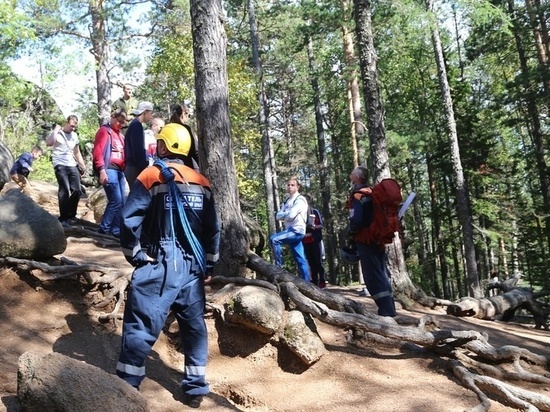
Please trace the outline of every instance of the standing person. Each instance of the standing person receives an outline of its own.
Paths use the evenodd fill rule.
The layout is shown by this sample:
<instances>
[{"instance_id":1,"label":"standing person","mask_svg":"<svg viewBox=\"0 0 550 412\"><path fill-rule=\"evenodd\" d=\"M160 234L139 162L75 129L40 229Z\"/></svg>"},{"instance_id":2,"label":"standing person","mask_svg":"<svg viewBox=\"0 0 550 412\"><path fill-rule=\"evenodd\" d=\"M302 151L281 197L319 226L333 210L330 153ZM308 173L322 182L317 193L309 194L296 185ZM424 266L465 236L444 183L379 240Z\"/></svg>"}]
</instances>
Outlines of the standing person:
<instances>
[{"instance_id":1,"label":"standing person","mask_svg":"<svg viewBox=\"0 0 550 412\"><path fill-rule=\"evenodd\" d=\"M113 111L117 109L122 109L127 115L127 122L123 125L123 129L126 129L128 126L128 122L132 120L133 118L132 114L134 109L138 108L138 101L133 95L134 87L130 84L127 83L122 86L123 92L123 96L118 99L114 102L112 107Z\"/></svg>"},{"instance_id":2,"label":"standing person","mask_svg":"<svg viewBox=\"0 0 550 412\"><path fill-rule=\"evenodd\" d=\"M14 163L10 171L10 175L12 180L20 186L22 192L27 194L29 191L30 184L28 180L28 176L33 170L32 166L34 161L40 157L43 153L43 150L38 146L34 146L30 152L24 153L19 156Z\"/></svg>"},{"instance_id":3,"label":"standing person","mask_svg":"<svg viewBox=\"0 0 550 412\"><path fill-rule=\"evenodd\" d=\"M368 235L369 226L374 217L374 208L372 197L357 191L368 186L368 170L364 167L360 166L353 169L350 175L352 191L348 201L348 206L350 210L349 225L349 233L355 243L361 266L365 285L378 307L378 315L394 317L396 313L392 289L386 266L386 254L384 245L367 243L365 239Z\"/></svg>"},{"instance_id":4,"label":"standing person","mask_svg":"<svg viewBox=\"0 0 550 412\"><path fill-rule=\"evenodd\" d=\"M185 354L185 365L182 383L186 403L191 407L198 408L204 396L209 393L209 386L204 376L207 360L207 331L204 319L205 298L204 285L209 279L219 256L219 226L209 181L203 175L184 165L189 150L191 137L186 129L178 124L167 124L158 135L157 150L159 160L140 174L130 192L122 213L121 246L126 259L135 267L124 312L121 350L116 370L117 375L138 389L145 375L145 361L160 333L170 310L174 312L179 325L182 347ZM144 236L148 242L147 249L140 241Z\"/></svg>"},{"instance_id":5,"label":"standing person","mask_svg":"<svg viewBox=\"0 0 550 412\"><path fill-rule=\"evenodd\" d=\"M310 281L322 289L326 287L325 271L322 262L323 251L322 250L322 237L323 221L320 212L312 206L312 198L308 195L304 195L308 204L308 218L306 226L306 232L302 241L306 258L309 264L311 279Z\"/></svg>"},{"instance_id":6,"label":"standing person","mask_svg":"<svg viewBox=\"0 0 550 412\"><path fill-rule=\"evenodd\" d=\"M200 171L199 159L196 140L194 136L191 128L188 123L190 118L192 114L192 110L187 104L183 103L184 104L176 104L171 106L171 114L169 122L172 123L177 123L185 126L190 134L191 138L191 145L188 158L188 162L187 166L191 167L198 171Z\"/></svg>"},{"instance_id":7,"label":"standing person","mask_svg":"<svg viewBox=\"0 0 550 412\"><path fill-rule=\"evenodd\" d=\"M129 125L125 135L125 145L124 150L126 167L125 165L124 173L130 188L131 189L138 175L149 165L148 156L145 145L145 136L143 124L150 121L154 108L152 103L148 102L140 102L137 109L132 112L135 116Z\"/></svg>"},{"instance_id":8,"label":"standing person","mask_svg":"<svg viewBox=\"0 0 550 412\"><path fill-rule=\"evenodd\" d=\"M116 237L120 237L120 216L125 197L126 180L123 171L125 166L124 151L125 140L120 130L126 121L126 112L122 109L115 109L111 115L110 122L101 126L96 133L94 143L93 153L92 151L94 169L99 176L99 182L103 187L108 202L102 217L98 232L102 234L110 234Z\"/></svg>"},{"instance_id":9,"label":"standing person","mask_svg":"<svg viewBox=\"0 0 550 412\"><path fill-rule=\"evenodd\" d=\"M276 266L282 266L283 262L282 253L282 244L288 245L297 264L301 278L310 282L310 277L309 270L302 242L306 231L306 225L308 210L308 205L306 200L299 192L299 184L297 178L290 178L287 183L287 190L289 195L276 215L276 219L284 221L285 229L270 236L270 242L274 256Z\"/></svg>"},{"instance_id":10,"label":"standing person","mask_svg":"<svg viewBox=\"0 0 550 412\"><path fill-rule=\"evenodd\" d=\"M150 167L152 165L156 157L157 136L161 129L165 124L164 120L159 117L155 117L154 114L150 122L150 128L144 131L145 137L145 142L146 154L148 158L148 162Z\"/></svg>"},{"instance_id":11,"label":"standing person","mask_svg":"<svg viewBox=\"0 0 550 412\"><path fill-rule=\"evenodd\" d=\"M75 220L79 201L81 196L81 175L85 174L86 170L86 166L79 148L79 139L76 131L78 124L78 118L74 115L69 115L64 126L56 125L46 140L46 144L52 147L52 160L57 181L59 186L58 195L59 209L60 213L59 220L64 227L68 227Z\"/></svg>"}]
</instances>

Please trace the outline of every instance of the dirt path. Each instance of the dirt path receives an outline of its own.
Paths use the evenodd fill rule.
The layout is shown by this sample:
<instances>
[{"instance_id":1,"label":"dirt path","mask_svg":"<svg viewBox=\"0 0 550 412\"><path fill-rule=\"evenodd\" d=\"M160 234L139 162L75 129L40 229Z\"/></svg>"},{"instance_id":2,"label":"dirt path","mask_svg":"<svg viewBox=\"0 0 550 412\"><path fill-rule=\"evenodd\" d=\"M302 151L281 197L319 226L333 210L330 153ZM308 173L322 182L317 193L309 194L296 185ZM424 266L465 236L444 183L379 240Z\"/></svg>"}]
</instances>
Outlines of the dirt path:
<instances>
[{"instance_id":1,"label":"dirt path","mask_svg":"<svg viewBox=\"0 0 550 412\"><path fill-rule=\"evenodd\" d=\"M458 412L474 407L478 402L475 395L461 386L446 368L447 363L424 352L377 348L357 349L346 345L346 331L315 321L328 351L321 360L308 369L301 368L290 355L270 343L260 344L239 327L226 328L223 339L217 335L214 318L207 321L210 338L210 349L207 376L213 390L200 407L205 411L376 411L423 412L427 411ZM0 412L18 412L16 378L18 357L26 351L58 352L99 367L110 373L114 373L120 341L120 325L97 323L97 312L93 311L79 283L74 278L40 284L31 275L14 273L11 269L0 269L0 320L2 327L0 338ZM153 349L147 365L147 376L140 391L148 400L152 411L167 412L187 410L181 401L179 386L183 356L170 340L173 336L163 334ZM413 312L399 310L399 315L419 318L428 312L437 317L444 327L488 332L492 345L501 346L507 344L522 346L540 354L550 355L550 333L518 325L448 317L441 311L420 310ZM69 246L63 255L80 263L98 263L131 271L118 248L108 249L70 239ZM357 297L356 289L331 286L327 290L363 300L374 309L372 299ZM493 401L492 412L508 412L516 410Z\"/></svg>"}]
</instances>

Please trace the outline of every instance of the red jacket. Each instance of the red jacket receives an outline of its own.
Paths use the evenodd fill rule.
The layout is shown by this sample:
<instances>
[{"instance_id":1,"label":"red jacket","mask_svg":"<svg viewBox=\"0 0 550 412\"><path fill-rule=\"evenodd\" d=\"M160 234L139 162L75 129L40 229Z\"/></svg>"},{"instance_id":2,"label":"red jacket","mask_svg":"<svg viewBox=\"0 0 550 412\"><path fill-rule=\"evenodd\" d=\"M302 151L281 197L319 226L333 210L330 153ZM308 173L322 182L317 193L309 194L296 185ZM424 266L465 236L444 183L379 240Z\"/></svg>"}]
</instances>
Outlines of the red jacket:
<instances>
[{"instance_id":1,"label":"red jacket","mask_svg":"<svg viewBox=\"0 0 550 412\"><path fill-rule=\"evenodd\" d=\"M95 135L93 153L92 151L94 170L100 171L107 168L111 165L120 170L124 170L125 166L124 151L124 137L120 132L120 130L116 130L109 124L105 124L99 128Z\"/></svg>"}]
</instances>

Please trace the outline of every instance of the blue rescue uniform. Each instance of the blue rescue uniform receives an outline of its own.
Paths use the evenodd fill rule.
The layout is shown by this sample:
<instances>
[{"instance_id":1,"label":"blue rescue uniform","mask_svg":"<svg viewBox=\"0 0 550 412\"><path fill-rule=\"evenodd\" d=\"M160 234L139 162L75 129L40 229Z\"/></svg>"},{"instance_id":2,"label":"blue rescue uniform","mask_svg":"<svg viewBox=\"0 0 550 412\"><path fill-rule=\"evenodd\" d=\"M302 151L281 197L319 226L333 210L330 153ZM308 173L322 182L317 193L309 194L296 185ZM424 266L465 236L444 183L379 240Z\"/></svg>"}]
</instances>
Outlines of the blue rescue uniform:
<instances>
[{"instance_id":1,"label":"blue rescue uniform","mask_svg":"<svg viewBox=\"0 0 550 412\"><path fill-rule=\"evenodd\" d=\"M207 331L204 319L205 296L204 287L204 274L196 257L174 201L169 194L169 186L165 181L159 167L152 166L145 169L138 177L129 195L122 211L121 246L126 259L135 267L125 308L123 324L122 343L116 374L134 387L138 387L145 376L145 361L160 333L170 310L174 312L179 325L181 341L185 357L185 364L182 388L187 395L204 395L209 393L209 386L205 379L205 369L207 361ZM219 226L209 182L204 176L175 159L165 159L167 167L175 176L175 180L190 227L202 246L206 262L206 274L210 274L219 257ZM147 256L152 257L156 262L147 262Z\"/></svg>"}]
</instances>

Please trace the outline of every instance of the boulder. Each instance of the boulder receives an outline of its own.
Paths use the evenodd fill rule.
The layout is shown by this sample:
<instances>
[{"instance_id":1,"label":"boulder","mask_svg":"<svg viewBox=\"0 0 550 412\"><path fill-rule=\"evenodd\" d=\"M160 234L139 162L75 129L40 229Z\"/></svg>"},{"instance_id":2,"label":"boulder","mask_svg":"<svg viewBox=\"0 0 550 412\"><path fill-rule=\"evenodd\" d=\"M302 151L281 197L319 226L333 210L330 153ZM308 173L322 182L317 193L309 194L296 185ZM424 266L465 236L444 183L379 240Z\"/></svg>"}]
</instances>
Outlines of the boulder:
<instances>
[{"instance_id":1,"label":"boulder","mask_svg":"<svg viewBox=\"0 0 550 412\"><path fill-rule=\"evenodd\" d=\"M47 353L25 352L18 360L17 393L21 412L85 412L108 411L142 412L149 411L146 399L135 389L117 376L108 373L96 367L58 353Z\"/></svg>"},{"instance_id":2,"label":"boulder","mask_svg":"<svg viewBox=\"0 0 550 412\"><path fill-rule=\"evenodd\" d=\"M10 174L10 170L14 162L14 158L11 152L4 144L0 139L0 191L6 183L11 181Z\"/></svg>"},{"instance_id":3,"label":"boulder","mask_svg":"<svg viewBox=\"0 0 550 412\"><path fill-rule=\"evenodd\" d=\"M322 340L316 331L314 323L310 316L299 311L290 311L287 322L284 328L284 331L280 339L282 343L298 356L299 359L307 365L311 365L319 360L326 351L324 344Z\"/></svg>"},{"instance_id":4,"label":"boulder","mask_svg":"<svg viewBox=\"0 0 550 412\"><path fill-rule=\"evenodd\" d=\"M34 202L30 197L20 192L19 188L12 188L0 194L0 256L4 257L8 256L22 259L43 260L64 252L67 246L67 241L63 228L57 218L53 216Z\"/></svg>"},{"instance_id":5,"label":"boulder","mask_svg":"<svg viewBox=\"0 0 550 412\"><path fill-rule=\"evenodd\" d=\"M245 286L234 293L230 301L226 306L227 314L226 319L230 322L240 324L265 334L274 334L283 326L284 304L279 295L273 291L254 286Z\"/></svg>"}]
</instances>

